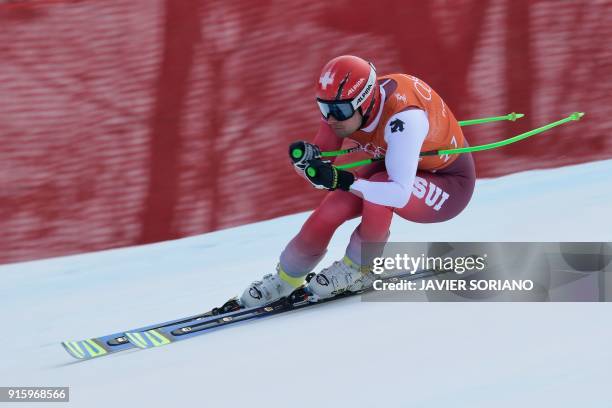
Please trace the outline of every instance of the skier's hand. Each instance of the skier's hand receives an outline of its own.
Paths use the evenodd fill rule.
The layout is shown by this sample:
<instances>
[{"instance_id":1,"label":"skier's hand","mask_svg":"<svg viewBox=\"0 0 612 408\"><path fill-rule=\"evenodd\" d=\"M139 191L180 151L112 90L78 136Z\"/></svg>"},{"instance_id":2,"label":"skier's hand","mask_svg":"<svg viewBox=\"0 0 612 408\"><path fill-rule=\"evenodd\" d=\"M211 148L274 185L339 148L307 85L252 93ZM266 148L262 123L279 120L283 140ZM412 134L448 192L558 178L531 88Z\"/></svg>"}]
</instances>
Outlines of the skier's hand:
<instances>
[{"instance_id":1,"label":"skier's hand","mask_svg":"<svg viewBox=\"0 0 612 408\"><path fill-rule=\"evenodd\" d=\"M317 158L308 161L304 170L304 174L314 187L321 189L334 190L338 188L345 191L349 191L350 187L355 180L355 176L350 172L336 168L328 161L323 161Z\"/></svg>"},{"instance_id":2,"label":"skier's hand","mask_svg":"<svg viewBox=\"0 0 612 408\"><path fill-rule=\"evenodd\" d=\"M319 147L315 145L308 142L302 141L298 141L293 143L289 147L289 156L297 170L304 171L308 161L312 159L319 158L321 154Z\"/></svg>"}]
</instances>

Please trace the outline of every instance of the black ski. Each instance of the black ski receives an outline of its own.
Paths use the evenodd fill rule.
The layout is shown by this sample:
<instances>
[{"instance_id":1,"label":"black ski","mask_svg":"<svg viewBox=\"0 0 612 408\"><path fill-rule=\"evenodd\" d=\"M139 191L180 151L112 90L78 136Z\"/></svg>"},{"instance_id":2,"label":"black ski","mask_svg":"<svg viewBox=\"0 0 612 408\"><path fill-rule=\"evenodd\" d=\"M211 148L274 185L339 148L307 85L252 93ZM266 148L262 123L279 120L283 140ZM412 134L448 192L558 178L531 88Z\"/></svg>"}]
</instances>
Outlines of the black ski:
<instances>
[{"instance_id":1,"label":"black ski","mask_svg":"<svg viewBox=\"0 0 612 408\"><path fill-rule=\"evenodd\" d=\"M373 289L364 290L357 292L344 292L330 298L314 301L312 296L305 287L300 287L289 296L276 301L264 306L237 310L240 306L235 298L231 299L220 308L211 310L212 316L202 320L172 325L141 331L131 331L125 333L126 338L135 346L144 349L163 346L178 341L183 340L206 333L211 330L245 321L323 304L348 297L364 293ZM445 270L424 270L413 274L408 273L381 280L385 282L391 282L403 280L416 280L431 277L449 272ZM217 313L221 311L228 311L225 313Z\"/></svg>"}]
</instances>

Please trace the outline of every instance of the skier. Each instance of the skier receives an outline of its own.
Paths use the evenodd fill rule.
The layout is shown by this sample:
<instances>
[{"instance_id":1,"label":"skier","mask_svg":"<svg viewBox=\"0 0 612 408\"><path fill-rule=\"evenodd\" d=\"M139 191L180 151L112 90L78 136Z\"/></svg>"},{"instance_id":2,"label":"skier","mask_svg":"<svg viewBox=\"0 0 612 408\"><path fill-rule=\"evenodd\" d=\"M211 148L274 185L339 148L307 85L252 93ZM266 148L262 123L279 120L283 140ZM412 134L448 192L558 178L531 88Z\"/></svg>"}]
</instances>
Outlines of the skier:
<instances>
[{"instance_id":1,"label":"skier","mask_svg":"<svg viewBox=\"0 0 612 408\"><path fill-rule=\"evenodd\" d=\"M393 213L412 222L425 223L442 222L457 216L469 203L475 186L475 169L471 154L419 156L421 152L469 146L458 123L449 108L435 91L423 81L411 75L395 74L378 77L372 64L358 57L345 55L334 58L323 67L317 85L316 100L323 117L313 142L299 141L289 146L289 154L296 171L315 187L330 190L299 231L283 250L275 274L269 274L248 286L239 301L245 307L261 306L287 296L304 283L306 275L313 270L323 256L335 230L346 221L361 216L361 222L352 234L343 259L318 273L307 285L310 292L320 300L345 291L357 291L369 286L375 279L369 265L372 259L362 259L362 242L387 242ZM320 152L338 150L346 137L359 144L363 150L375 155L384 154L384 161L377 161L354 172L338 169L332 165L334 161L320 159Z\"/></svg>"}]
</instances>

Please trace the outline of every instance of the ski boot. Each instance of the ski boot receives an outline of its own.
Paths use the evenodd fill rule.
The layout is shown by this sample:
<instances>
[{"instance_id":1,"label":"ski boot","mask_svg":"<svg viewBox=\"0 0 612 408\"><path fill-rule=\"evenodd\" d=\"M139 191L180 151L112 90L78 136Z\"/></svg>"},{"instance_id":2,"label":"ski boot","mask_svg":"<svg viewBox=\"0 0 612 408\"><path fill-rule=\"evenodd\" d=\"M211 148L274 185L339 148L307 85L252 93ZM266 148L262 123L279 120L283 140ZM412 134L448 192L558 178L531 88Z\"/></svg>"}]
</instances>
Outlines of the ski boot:
<instances>
[{"instance_id":1,"label":"ski boot","mask_svg":"<svg viewBox=\"0 0 612 408\"><path fill-rule=\"evenodd\" d=\"M283 270L279 263L276 268L277 273L264 275L262 280L254 282L246 288L238 302L245 308L250 308L265 305L290 296L292 293L304 283L304 278L295 278L288 275Z\"/></svg>"},{"instance_id":2,"label":"ski boot","mask_svg":"<svg viewBox=\"0 0 612 408\"><path fill-rule=\"evenodd\" d=\"M316 301L332 297L348 291L353 292L359 292L370 287L377 277L371 272L371 267L362 267L355 263L346 256L340 261L336 261L329 267L324 269L313 277L308 283L307 288L312 293L311 301Z\"/></svg>"}]
</instances>

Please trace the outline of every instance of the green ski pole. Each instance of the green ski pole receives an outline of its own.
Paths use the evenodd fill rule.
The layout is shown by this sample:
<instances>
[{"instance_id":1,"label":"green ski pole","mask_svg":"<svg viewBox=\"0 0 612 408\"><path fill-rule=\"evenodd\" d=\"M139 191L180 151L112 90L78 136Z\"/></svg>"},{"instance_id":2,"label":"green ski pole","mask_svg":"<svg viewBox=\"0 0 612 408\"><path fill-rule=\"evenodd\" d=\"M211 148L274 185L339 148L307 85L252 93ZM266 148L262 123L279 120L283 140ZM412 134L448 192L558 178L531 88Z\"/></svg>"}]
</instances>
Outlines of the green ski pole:
<instances>
[{"instance_id":1,"label":"green ski pole","mask_svg":"<svg viewBox=\"0 0 612 408\"><path fill-rule=\"evenodd\" d=\"M423 152L419 156L428 156L458 154L493 149L508 145L538 134L571 121L575 121L579 120L584 116L585 112L575 112L565 118L548 124L543 126L518 135L510 138L488 144L463 148L438 150ZM383 160L384 156L376 158L363 160L356 162L335 166L340 169L346 169L365 165L377 161Z\"/></svg>"},{"instance_id":2,"label":"green ski pole","mask_svg":"<svg viewBox=\"0 0 612 408\"><path fill-rule=\"evenodd\" d=\"M512 112L512 113L506 115L476 119L466 120L458 122L460 126L468 126L493 122L498 121L514 121L525 116L524 114ZM347 154L359 150L359 147L354 147L335 151L322 152L321 155L323 157L332 157Z\"/></svg>"}]
</instances>

